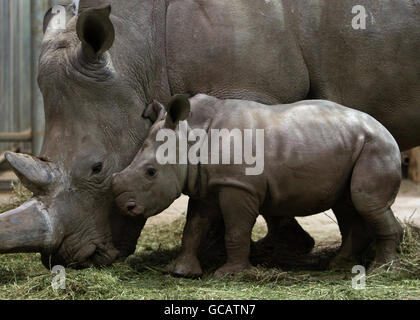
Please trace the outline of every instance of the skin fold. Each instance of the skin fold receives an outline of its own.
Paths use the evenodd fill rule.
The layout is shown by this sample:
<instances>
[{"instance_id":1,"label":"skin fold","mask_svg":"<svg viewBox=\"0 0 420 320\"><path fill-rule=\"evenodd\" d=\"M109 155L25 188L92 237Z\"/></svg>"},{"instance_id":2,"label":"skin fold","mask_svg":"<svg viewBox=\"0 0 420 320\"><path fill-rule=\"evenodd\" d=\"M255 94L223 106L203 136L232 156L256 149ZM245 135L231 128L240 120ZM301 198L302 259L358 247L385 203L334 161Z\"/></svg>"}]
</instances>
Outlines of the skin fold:
<instances>
[{"instance_id":1,"label":"skin fold","mask_svg":"<svg viewBox=\"0 0 420 320\"><path fill-rule=\"evenodd\" d=\"M177 95L168 103L166 115L160 114L143 146L131 164L120 173L113 176L113 189L119 206L127 215L149 217L161 212L183 193L192 198L194 206L201 206L195 217L187 222L184 235L183 251L173 269L176 274L186 276L199 276L202 272L197 256L197 249L208 233L212 219L216 219L220 208L225 225L226 264L216 271L215 278L240 272L248 267L252 229L259 214L269 218L313 215L331 209L339 214L346 210L346 216L359 215L368 225L372 236L376 241L376 254L371 269L397 259L397 248L402 236L402 229L391 210L401 182L401 166L400 151L394 138L379 122L367 114L325 100L310 100L287 105L269 106L242 100L221 100L205 95L197 95L189 100L185 95ZM247 164L234 164L234 154L230 154L232 164L196 163L159 164L157 153L162 142L158 137L162 129L174 130L187 120L189 133L198 128L203 129L210 135L210 131L216 129L264 130L264 171L259 175L246 175ZM352 243L344 240L351 235L342 230L343 244L333 263L352 255ZM177 131L178 143L173 147L180 149L182 131ZM365 249L369 242L360 243L358 250ZM209 149L209 160L215 150ZM189 142L190 151L194 144Z\"/></svg>"}]
</instances>

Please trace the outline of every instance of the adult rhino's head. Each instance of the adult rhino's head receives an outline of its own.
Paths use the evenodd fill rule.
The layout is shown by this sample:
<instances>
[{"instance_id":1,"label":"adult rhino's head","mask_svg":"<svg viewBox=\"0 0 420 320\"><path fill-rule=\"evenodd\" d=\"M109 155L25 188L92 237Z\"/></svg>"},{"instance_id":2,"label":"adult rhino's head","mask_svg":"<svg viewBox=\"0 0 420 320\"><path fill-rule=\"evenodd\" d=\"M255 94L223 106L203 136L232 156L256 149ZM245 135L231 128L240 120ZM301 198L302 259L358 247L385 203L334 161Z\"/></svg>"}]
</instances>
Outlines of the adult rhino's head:
<instances>
[{"instance_id":1,"label":"adult rhino's head","mask_svg":"<svg viewBox=\"0 0 420 320\"><path fill-rule=\"evenodd\" d=\"M34 198L23 206L0 216L0 253L27 252L41 252L43 264L49 267L57 264L76 267L107 265L134 252L145 219L122 216L114 202L111 190L111 177L129 164L141 146L153 121L142 115L145 107L152 95L162 97L165 93L165 83L158 77L161 70L158 47L151 41L154 25L152 14L146 11L144 19L131 17L139 22L125 20L110 14L111 6L100 6L86 9L77 16L67 13L70 18L64 30L57 29L57 22L51 12L47 13L44 23L45 33L40 55L38 81L44 100L46 124L45 140L40 156L36 157L7 153L6 158L25 186L34 193ZM146 4L138 10L149 10ZM135 34L144 27L144 33ZM86 4L81 0L80 8Z\"/></svg>"}]
</instances>

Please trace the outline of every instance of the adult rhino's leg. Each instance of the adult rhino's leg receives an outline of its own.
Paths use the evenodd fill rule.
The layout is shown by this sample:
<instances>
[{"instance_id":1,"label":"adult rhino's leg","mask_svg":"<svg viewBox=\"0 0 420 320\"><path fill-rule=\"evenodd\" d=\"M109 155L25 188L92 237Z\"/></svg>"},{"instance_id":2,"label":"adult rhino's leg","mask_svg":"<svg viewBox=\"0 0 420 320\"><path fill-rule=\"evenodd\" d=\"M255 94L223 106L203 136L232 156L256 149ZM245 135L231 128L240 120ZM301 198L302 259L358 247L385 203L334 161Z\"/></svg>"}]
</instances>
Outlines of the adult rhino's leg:
<instances>
[{"instance_id":1,"label":"adult rhino's leg","mask_svg":"<svg viewBox=\"0 0 420 320\"><path fill-rule=\"evenodd\" d=\"M183 234L181 253L175 261L167 267L167 271L177 276L186 277L198 277L202 275L202 271L199 259L198 260L199 251L206 251L207 255L210 251L214 251L214 245L218 247L223 246L223 233L221 237L220 235L223 231L222 217L217 203L207 202L190 199L188 205L187 220ZM210 234L210 230L213 231L211 239L206 238Z\"/></svg>"},{"instance_id":2,"label":"adult rhino's leg","mask_svg":"<svg viewBox=\"0 0 420 320\"><path fill-rule=\"evenodd\" d=\"M294 255L298 255L308 253L312 250L315 244L314 240L298 223L295 218L289 218L273 216L267 216L263 215L267 223L268 232L266 236L253 245L253 251L268 251L289 253Z\"/></svg>"}]
</instances>

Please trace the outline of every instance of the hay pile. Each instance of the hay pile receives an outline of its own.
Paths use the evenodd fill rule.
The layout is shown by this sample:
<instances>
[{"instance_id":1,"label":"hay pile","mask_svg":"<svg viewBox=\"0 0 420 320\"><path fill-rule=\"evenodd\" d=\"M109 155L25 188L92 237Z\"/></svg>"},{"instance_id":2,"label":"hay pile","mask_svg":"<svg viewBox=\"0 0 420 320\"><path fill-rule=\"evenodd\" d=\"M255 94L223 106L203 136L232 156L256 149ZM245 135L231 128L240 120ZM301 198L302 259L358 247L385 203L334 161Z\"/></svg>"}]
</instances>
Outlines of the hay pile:
<instances>
[{"instance_id":1,"label":"hay pile","mask_svg":"<svg viewBox=\"0 0 420 320\"><path fill-rule=\"evenodd\" d=\"M7 204L3 205L0 205L0 213L2 213L13 209L19 206L30 199L32 197L32 193L28 190L21 184L20 183L18 184L13 186L13 191L12 196L10 200Z\"/></svg>"},{"instance_id":2,"label":"hay pile","mask_svg":"<svg viewBox=\"0 0 420 320\"><path fill-rule=\"evenodd\" d=\"M401 245L401 252L400 257L401 261L399 269L403 272L410 273L420 278L420 228L416 226L410 224L405 226L404 231L404 237L403 241Z\"/></svg>"}]
</instances>

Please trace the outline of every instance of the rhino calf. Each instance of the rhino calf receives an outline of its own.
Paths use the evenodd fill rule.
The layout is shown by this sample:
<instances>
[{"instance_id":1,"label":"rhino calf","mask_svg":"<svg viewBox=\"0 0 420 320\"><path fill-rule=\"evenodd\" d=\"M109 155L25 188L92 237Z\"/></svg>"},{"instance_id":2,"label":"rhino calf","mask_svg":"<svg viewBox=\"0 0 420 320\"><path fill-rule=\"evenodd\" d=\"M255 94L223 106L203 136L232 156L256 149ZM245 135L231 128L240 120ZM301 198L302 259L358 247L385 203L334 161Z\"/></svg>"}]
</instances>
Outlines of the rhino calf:
<instances>
[{"instance_id":1,"label":"rhino calf","mask_svg":"<svg viewBox=\"0 0 420 320\"><path fill-rule=\"evenodd\" d=\"M239 273L249 266L249 255L252 229L259 213L266 217L281 216L306 216L320 213L332 208L335 213L348 216L360 215L369 226L376 241L376 256L371 268L397 259L397 248L402 236L402 229L390 208L398 192L401 181L401 160L398 145L390 133L374 118L366 114L328 101L318 100L269 107L255 102L236 100L221 100L205 95L198 95L190 99L179 95L172 98L166 109L167 114L158 110L164 107L156 102L148 108L148 113L155 114L156 122L143 146L129 167L113 177L113 188L118 204L128 215L150 217L164 210L183 193L195 199L209 203L217 203L222 213L226 228L225 241L228 256L226 264L216 271L215 277ZM260 175L246 175L247 164L234 164L234 151L229 155L232 160L231 164L193 163L189 160L182 164L181 139L194 136L197 128L209 133L215 129L242 130L264 130L263 147L255 145L258 141L253 141L253 152L263 150L264 169ZM196 254L198 246L194 243L205 239L205 223L185 229L184 240L193 244L183 255L184 268L194 268L182 274L198 275L202 273ZM163 144L162 131L175 133L177 142L173 146L179 154L177 163L164 164L158 153ZM190 141L185 147L189 154L208 152L209 160L215 152L221 152L223 144L208 141L202 136L199 143L192 145ZM343 258L353 250L342 246L336 258ZM246 145L235 146L235 151L244 152ZM348 236L341 229L343 239ZM233 139L226 144L232 146ZM186 128L182 134L181 125Z\"/></svg>"}]
</instances>

